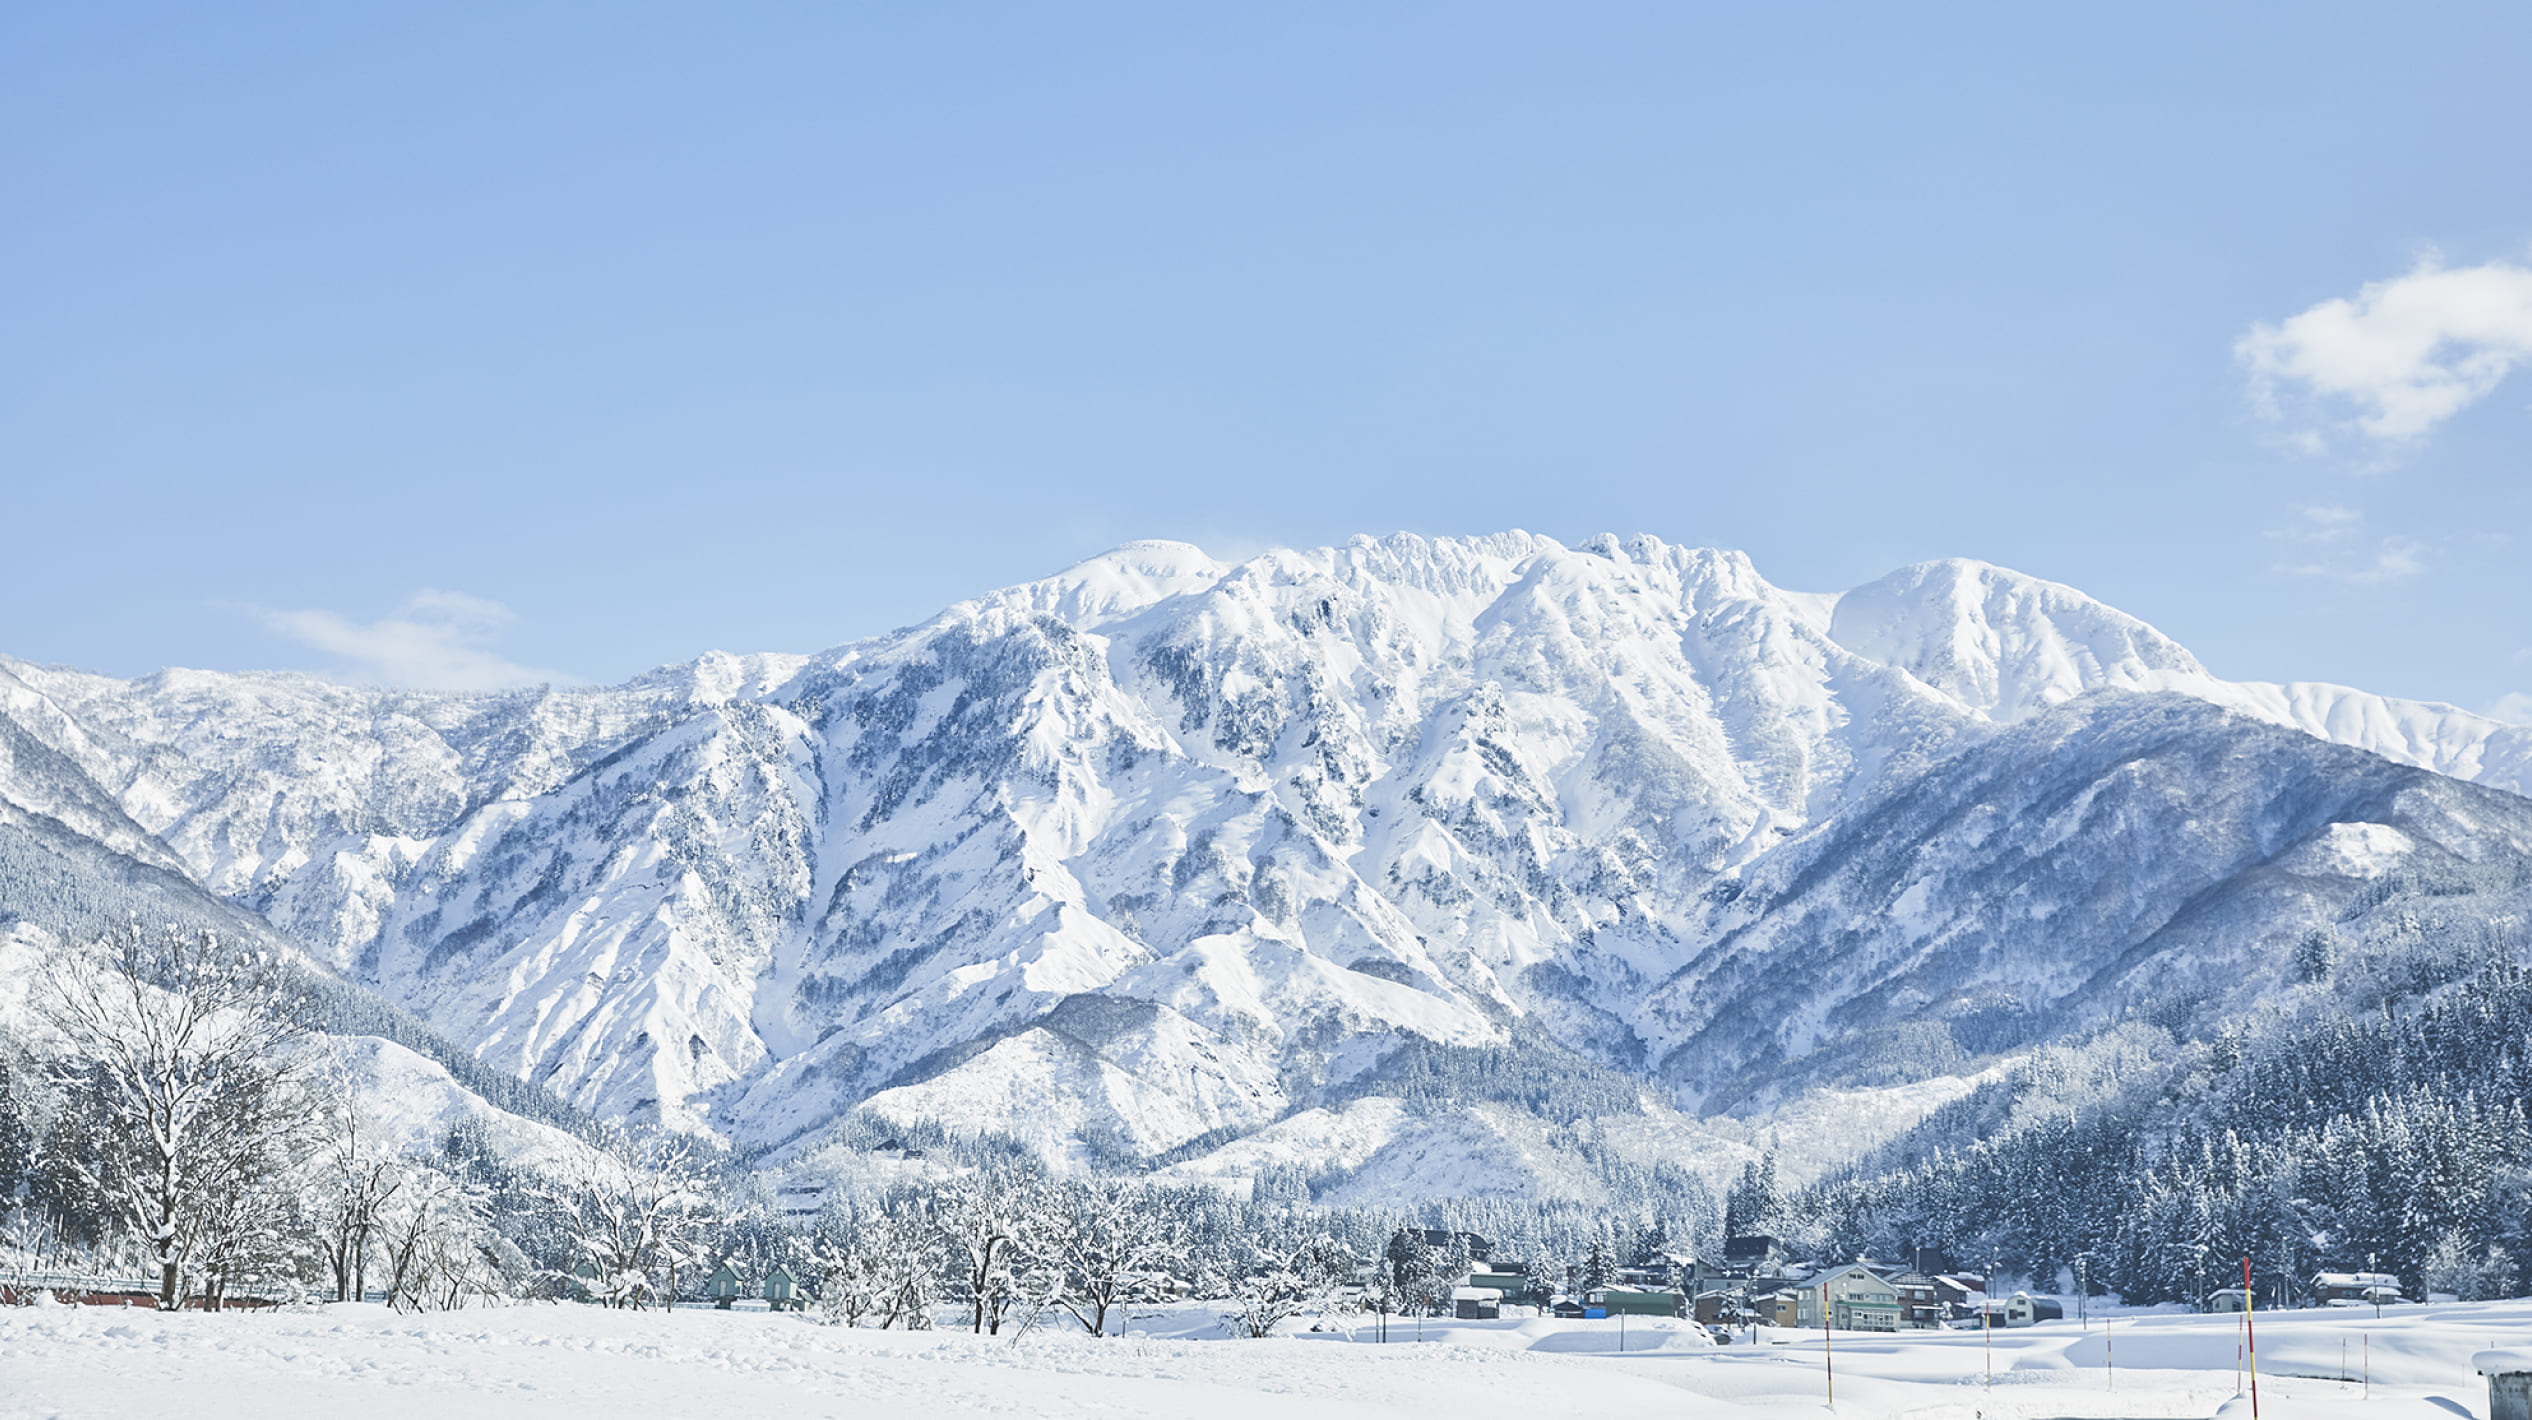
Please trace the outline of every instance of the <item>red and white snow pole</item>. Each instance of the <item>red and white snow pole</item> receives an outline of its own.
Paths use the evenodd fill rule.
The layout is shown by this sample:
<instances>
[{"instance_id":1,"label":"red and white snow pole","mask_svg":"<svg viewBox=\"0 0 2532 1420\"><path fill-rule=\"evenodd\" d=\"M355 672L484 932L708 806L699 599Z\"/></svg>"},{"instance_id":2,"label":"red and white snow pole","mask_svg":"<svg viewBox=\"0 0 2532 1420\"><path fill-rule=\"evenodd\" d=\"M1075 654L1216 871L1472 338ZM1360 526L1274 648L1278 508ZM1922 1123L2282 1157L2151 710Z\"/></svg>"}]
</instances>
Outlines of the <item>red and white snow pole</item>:
<instances>
[{"instance_id":1,"label":"red and white snow pole","mask_svg":"<svg viewBox=\"0 0 2532 1420\"><path fill-rule=\"evenodd\" d=\"M2246 1255L2242 1260L2244 1283L2244 1333L2247 1346L2250 1392L2252 1403L2253 1420L2257 1420L2259 1409L2257 1382L2255 1324L2254 1320L2255 1304L2251 1293L2252 1289L2250 1261Z\"/></svg>"}]
</instances>

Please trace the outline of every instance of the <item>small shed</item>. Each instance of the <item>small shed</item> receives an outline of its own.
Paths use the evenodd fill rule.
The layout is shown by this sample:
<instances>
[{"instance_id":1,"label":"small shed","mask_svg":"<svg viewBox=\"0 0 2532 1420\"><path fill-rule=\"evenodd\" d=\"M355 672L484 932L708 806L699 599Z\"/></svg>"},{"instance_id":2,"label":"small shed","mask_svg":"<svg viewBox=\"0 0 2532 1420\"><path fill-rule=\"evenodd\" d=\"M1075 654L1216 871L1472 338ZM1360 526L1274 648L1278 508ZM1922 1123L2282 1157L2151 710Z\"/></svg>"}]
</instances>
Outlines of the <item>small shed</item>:
<instances>
[{"instance_id":1,"label":"small shed","mask_svg":"<svg viewBox=\"0 0 2532 1420\"><path fill-rule=\"evenodd\" d=\"M2244 1288L2237 1287L2220 1288L2209 1294L2207 1300L2207 1310L2216 1313L2238 1313L2247 1310L2247 1294Z\"/></svg>"},{"instance_id":2,"label":"small shed","mask_svg":"<svg viewBox=\"0 0 2532 1420\"><path fill-rule=\"evenodd\" d=\"M1489 1320L1500 1318L1502 1293L1493 1287L1463 1286L1452 1289L1452 1298L1455 1320Z\"/></svg>"},{"instance_id":3,"label":"small shed","mask_svg":"<svg viewBox=\"0 0 2532 1420\"><path fill-rule=\"evenodd\" d=\"M804 1309L805 1303L795 1278L785 1267L777 1264L767 1272L762 1285L762 1295L773 1311Z\"/></svg>"},{"instance_id":4,"label":"small shed","mask_svg":"<svg viewBox=\"0 0 2532 1420\"><path fill-rule=\"evenodd\" d=\"M1679 1317L1685 1315L1687 1298L1682 1293L1666 1290L1613 1288L1600 1289L1586 1297L1586 1305L1600 1305L1606 1315L1625 1315Z\"/></svg>"},{"instance_id":5,"label":"small shed","mask_svg":"<svg viewBox=\"0 0 2532 1420\"><path fill-rule=\"evenodd\" d=\"M2007 1301L2005 1307L2005 1324L2009 1327L2028 1327L2040 1322L2062 1320L2064 1316L2063 1304L2053 1298L2035 1297L2028 1293L2017 1291Z\"/></svg>"},{"instance_id":6,"label":"small shed","mask_svg":"<svg viewBox=\"0 0 2532 1420\"><path fill-rule=\"evenodd\" d=\"M717 1266L706 1282L706 1295L718 1309L730 1309L733 1303L745 1290L743 1279L731 1263L724 1261Z\"/></svg>"},{"instance_id":7,"label":"small shed","mask_svg":"<svg viewBox=\"0 0 2532 1420\"><path fill-rule=\"evenodd\" d=\"M2488 1420L2532 1420L2532 1348L2480 1351L2473 1358L2474 1368L2487 1378L2489 1391Z\"/></svg>"}]
</instances>

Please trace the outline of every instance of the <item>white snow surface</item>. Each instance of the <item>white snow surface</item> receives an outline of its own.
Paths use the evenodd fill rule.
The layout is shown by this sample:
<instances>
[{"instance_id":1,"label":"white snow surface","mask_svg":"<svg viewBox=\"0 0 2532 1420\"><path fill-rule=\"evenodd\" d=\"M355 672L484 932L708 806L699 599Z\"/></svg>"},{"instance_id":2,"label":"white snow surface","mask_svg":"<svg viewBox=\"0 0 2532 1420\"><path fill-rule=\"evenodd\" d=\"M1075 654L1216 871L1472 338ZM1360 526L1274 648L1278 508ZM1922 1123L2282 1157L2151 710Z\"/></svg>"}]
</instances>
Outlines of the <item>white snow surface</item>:
<instances>
[{"instance_id":1,"label":"white snow surface","mask_svg":"<svg viewBox=\"0 0 2532 1420\"><path fill-rule=\"evenodd\" d=\"M1391 1322L1386 1345L1367 1327L1248 1341L1221 1339L1202 1307L1134 1317L1134 1336L1095 1338L1043 1328L1021 1338L820 1328L799 1315L693 1309L641 1312L544 1305L410 1317L352 1303L315 1311L211 1316L52 1306L0 1309L0 1420L87 1420L179 1411L207 1419L312 1420L339 1415L613 1420L624 1415L777 1414L805 1417L1059 1415L1240 1420L1310 1416L1903 1415L1931 1420L2248 1416L2237 1390L2236 1317L2139 1315L2084 1329L2071 1321L1995 1333L1838 1334L1826 1351L1818 1334L1762 1330L1758 1344L1713 1345L1683 1322L1451 1322ZM2532 1324L2532 1302L2389 1310L2263 1313L2257 1318L2261 1409L2310 1420L2486 1418L2486 1395L2472 1356Z\"/></svg>"},{"instance_id":2,"label":"white snow surface","mask_svg":"<svg viewBox=\"0 0 2532 1420\"><path fill-rule=\"evenodd\" d=\"M1895 775L2098 691L2166 692L2516 794L2532 787L2532 729L2330 686L2225 683L2153 628L2067 588L1973 561L1929 562L1833 597L1776 589L1739 553L1605 537L1574 548L1518 532L1469 539L1381 538L1222 563L1183 543L1134 543L1050 578L957 604L921 625L809 656L707 656L609 689L453 695L347 687L300 676L172 670L130 681L0 659L2 811L46 815L135 857L164 860L486 1058L601 1115L659 1121L757 1146L802 1141L857 1104L1015 1132L1060 1157L1092 1141L1146 1155L1277 1126L1258 1149L1320 1129L1329 1148L1416 1153L1444 1181L1518 1141L1515 1123L1470 1114L1407 1135L1291 1114L1376 1063L1383 1040L1501 1043L1524 1021L1584 1050L1656 1060L1710 1029L1717 941L1746 928L1727 899ZM2333 826L2294 862L2340 877L2381 875L2415 833L2371 821ZM1892 950L1939 956L1964 912L1937 865L1889 910ZM1940 989L2065 992L2073 966L2030 961ZM2484 852L2506 832L2447 814L2421 851ZM1780 1022L1793 1049L1832 1035L1832 993Z\"/></svg>"}]
</instances>

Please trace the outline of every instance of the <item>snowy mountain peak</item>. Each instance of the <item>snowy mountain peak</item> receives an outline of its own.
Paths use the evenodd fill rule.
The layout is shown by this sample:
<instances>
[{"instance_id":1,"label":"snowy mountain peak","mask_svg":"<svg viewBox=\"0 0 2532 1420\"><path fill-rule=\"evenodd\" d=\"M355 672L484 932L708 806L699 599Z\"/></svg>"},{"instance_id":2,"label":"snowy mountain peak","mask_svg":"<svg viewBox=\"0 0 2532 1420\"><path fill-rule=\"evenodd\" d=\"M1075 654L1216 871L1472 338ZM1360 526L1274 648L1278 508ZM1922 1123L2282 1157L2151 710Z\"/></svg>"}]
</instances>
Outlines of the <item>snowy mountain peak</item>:
<instances>
[{"instance_id":1,"label":"snowy mountain peak","mask_svg":"<svg viewBox=\"0 0 2532 1420\"><path fill-rule=\"evenodd\" d=\"M1903 670L1984 719L2007 723L2094 689L2201 691L2214 681L2187 651L2148 624L2064 586L1970 559L1949 559L1908 566L1837 598L1830 633L1839 644L1872 660Z\"/></svg>"},{"instance_id":2,"label":"snowy mountain peak","mask_svg":"<svg viewBox=\"0 0 2532 1420\"><path fill-rule=\"evenodd\" d=\"M1229 568L1193 544L1164 540L1131 541L1047 578L1006 589L951 609L949 615L977 614L990 608L1048 615L1087 628L1140 610L1171 597L1202 590L1219 582Z\"/></svg>"}]
</instances>

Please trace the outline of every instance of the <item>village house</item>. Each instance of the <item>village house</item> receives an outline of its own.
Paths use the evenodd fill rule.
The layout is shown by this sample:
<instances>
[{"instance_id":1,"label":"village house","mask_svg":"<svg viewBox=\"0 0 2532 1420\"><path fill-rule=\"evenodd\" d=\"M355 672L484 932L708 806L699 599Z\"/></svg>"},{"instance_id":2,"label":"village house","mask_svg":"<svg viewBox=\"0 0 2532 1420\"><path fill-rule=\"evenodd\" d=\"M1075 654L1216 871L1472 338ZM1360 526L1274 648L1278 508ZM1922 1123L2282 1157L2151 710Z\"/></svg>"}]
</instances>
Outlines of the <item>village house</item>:
<instances>
[{"instance_id":1,"label":"village house","mask_svg":"<svg viewBox=\"0 0 2532 1420\"><path fill-rule=\"evenodd\" d=\"M1890 1283L1863 1263L1853 1263L1835 1267L1799 1282L1790 1289L1796 1300L1796 1324L1803 1327L1896 1332L1899 1328L1901 1309L1898 1292Z\"/></svg>"},{"instance_id":2,"label":"village house","mask_svg":"<svg viewBox=\"0 0 2532 1420\"><path fill-rule=\"evenodd\" d=\"M1934 1278L1922 1273L1910 1271L1900 1273L1887 1279L1899 1298L1900 1308L1899 1324L1904 1329L1932 1329L1941 1326L1947 1315L1947 1307Z\"/></svg>"},{"instance_id":3,"label":"village house","mask_svg":"<svg viewBox=\"0 0 2532 1420\"><path fill-rule=\"evenodd\" d=\"M1490 1261L1491 1245L1490 1240L1472 1232L1457 1232L1446 1229L1429 1228L1421 1230L1422 1243L1426 1248L1446 1251L1452 1248L1455 1241L1466 1243L1468 1256L1475 1262L1484 1263Z\"/></svg>"},{"instance_id":4,"label":"village house","mask_svg":"<svg viewBox=\"0 0 2532 1420\"><path fill-rule=\"evenodd\" d=\"M1497 1293L1500 1302L1518 1305L1539 1305L1545 1300L1519 1263L1488 1262L1479 1264L1465 1279L1462 1285L1467 1288L1490 1290Z\"/></svg>"},{"instance_id":5,"label":"village house","mask_svg":"<svg viewBox=\"0 0 2532 1420\"><path fill-rule=\"evenodd\" d=\"M1754 1234L1725 1238L1723 1251L1725 1268L1736 1270L1737 1275L1747 1276L1791 1261L1791 1254L1772 1236Z\"/></svg>"},{"instance_id":6,"label":"village house","mask_svg":"<svg viewBox=\"0 0 2532 1420\"><path fill-rule=\"evenodd\" d=\"M705 1282L705 1293L717 1309L730 1310L741 1299L754 1295L765 1301L772 1311L805 1310L807 1297L790 1270L777 1264L770 1268L760 1282L752 1286L732 1262L724 1261L717 1266Z\"/></svg>"},{"instance_id":7,"label":"village house","mask_svg":"<svg viewBox=\"0 0 2532 1420\"><path fill-rule=\"evenodd\" d=\"M801 1223L813 1222L821 1216L825 1208L831 1184L824 1180L812 1178L786 1178L774 1189L774 1200L785 1220Z\"/></svg>"},{"instance_id":8,"label":"village house","mask_svg":"<svg viewBox=\"0 0 2532 1420\"><path fill-rule=\"evenodd\" d=\"M2396 1275L2376 1272L2325 1272L2314 1274L2311 1285L2313 1298L2317 1305L2342 1307L2392 1305L2405 1301L2401 1281Z\"/></svg>"}]
</instances>

